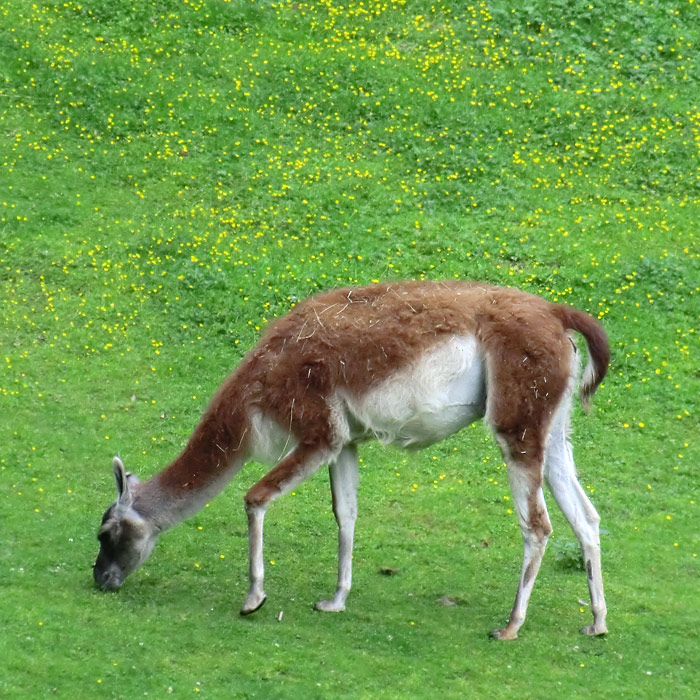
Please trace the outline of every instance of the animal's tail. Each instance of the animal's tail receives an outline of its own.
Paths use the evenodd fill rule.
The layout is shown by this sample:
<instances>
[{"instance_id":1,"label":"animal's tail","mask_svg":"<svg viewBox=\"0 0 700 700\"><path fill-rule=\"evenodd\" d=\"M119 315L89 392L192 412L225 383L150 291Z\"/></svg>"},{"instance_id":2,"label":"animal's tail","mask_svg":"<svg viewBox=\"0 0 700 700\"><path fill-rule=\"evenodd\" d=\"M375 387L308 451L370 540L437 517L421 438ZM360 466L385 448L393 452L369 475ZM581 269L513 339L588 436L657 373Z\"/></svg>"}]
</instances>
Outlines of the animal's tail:
<instances>
[{"instance_id":1,"label":"animal's tail","mask_svg":"<svg viewBox=\"0 0 700 700\"><path fill-rule=\"evenodd\" d=\"M610 359L610 350L607 335L599 322L588 314L572 307L561 305L556 306L565 327L576 331L582 334L586 340L588 351L588 361L584 371L579 390L580 399L584 410L589 411L591 404L590 399L602 381L607 371Z\"/></svg>"}]
</instances>

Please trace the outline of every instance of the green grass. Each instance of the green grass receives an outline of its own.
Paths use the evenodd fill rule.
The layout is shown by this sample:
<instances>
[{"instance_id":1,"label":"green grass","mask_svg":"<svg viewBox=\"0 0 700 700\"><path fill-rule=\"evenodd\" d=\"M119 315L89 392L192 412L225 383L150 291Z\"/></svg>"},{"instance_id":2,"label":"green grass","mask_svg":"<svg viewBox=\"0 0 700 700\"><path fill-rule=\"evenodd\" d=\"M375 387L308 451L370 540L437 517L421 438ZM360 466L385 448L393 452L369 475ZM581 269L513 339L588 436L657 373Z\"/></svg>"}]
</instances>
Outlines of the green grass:
<instances>
[{"instance_id":1,"label":"green grass","mask_svg":"<svg viewBox=\"0 0 700 700\"><path fill-rule=\"evenodd\" d=\"M0 695L21 698L201 697L206 698L695 698L698 685L699 496L700 270L697 227L700 187L699 34L697 2L482 2L373 0L338 2L162 0L135 3L0 1L0 444L0 657ZM335 533L326 478L320 474L271 509L266 522L267 606L250 619L237 616L248 583L242 495L263 471L251 464L210 507L163 537L150 561L114 596L97 592L90 581L100 515L114 496L110 457L119 453L132 471L147 477L175 458L216 387L272 319L315 290L376 280L420 277L478 279L517 286L587 310L605 323L613 350L613 364L590 417L574 414L575 451L581 478L601 515L610 633L603 639L583 638L576 630L589 620L586 585L571 532L552 503L555 530L520 637L515 643L493 643L486 635L508 617L522 551L501 458L487 430L478 424L433 449L407 454L373 445L364 447L354 587L345 613L324 617L310 607L335 586Z\"/></svg>"}]
</instances>

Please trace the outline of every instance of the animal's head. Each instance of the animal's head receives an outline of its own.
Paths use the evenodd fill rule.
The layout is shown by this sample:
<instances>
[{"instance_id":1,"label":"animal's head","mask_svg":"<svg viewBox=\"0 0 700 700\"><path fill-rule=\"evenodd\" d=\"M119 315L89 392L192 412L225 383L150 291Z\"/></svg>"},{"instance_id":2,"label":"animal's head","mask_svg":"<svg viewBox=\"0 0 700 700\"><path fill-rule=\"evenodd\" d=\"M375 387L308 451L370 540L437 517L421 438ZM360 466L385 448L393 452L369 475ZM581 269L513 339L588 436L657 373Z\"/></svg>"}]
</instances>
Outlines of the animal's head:
<instances>
[{"instance_id":1,"label":"animal's head","mask_svg":"<svg viewBox=\"0 0 700 700\"><path fill-rule=\"evenodd\" d=\"M125 578L145 561L153 550L158 534L155 527L134 508L134 489L138 488L139 480L134 476L126 472L123 464L119 458L115 456L113 464L118 496L116 501L107 509L103 517L98 536L100 550L93 571L95 581L103 590L114 591L121 586Z\"/></svg>"}]
</instances>

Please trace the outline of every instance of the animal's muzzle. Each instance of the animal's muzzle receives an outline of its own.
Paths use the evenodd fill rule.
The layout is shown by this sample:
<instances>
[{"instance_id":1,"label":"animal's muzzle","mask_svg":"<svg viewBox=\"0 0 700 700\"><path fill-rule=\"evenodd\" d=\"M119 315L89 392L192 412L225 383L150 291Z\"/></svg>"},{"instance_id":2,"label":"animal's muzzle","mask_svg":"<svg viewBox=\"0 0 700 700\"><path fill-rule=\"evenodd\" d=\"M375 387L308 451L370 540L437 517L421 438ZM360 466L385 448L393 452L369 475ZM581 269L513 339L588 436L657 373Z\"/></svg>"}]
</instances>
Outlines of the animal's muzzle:
<instances>
[{"instance_id":1,"label":"animal's muzzle","mask_svg":"<svg viewBox=\"0 0 700 700\"><path fill-rule=\"evenodd\" d=\"M93 570L93 576L96 584L102 589L106 591L114 591L121 587L124 580L124 576L118 569L111 567L107 569L101 569L96 564Z\"/></svg>"}]
</instances>

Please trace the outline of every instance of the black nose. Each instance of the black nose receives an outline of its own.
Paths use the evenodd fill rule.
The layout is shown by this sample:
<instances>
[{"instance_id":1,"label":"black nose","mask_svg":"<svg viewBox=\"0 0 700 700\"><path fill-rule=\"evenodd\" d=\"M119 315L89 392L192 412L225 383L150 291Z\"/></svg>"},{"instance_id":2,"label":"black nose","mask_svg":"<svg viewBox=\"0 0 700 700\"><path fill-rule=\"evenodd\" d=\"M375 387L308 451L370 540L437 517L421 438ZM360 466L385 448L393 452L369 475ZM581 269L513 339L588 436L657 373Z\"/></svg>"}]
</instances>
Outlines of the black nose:
<instances>
[{"instance_id":1,"label":"black nose","mask_svg":"<svg viewBox=\"0 0 700 700\"><path fill-rule=\"evenodd\" d=\"M112 568L102 570L96 565L93 569L93 575L95 582L102 590L109 591L115 591L123 584L123 577L120 572Z\"/></svg>"}]
</instances>

